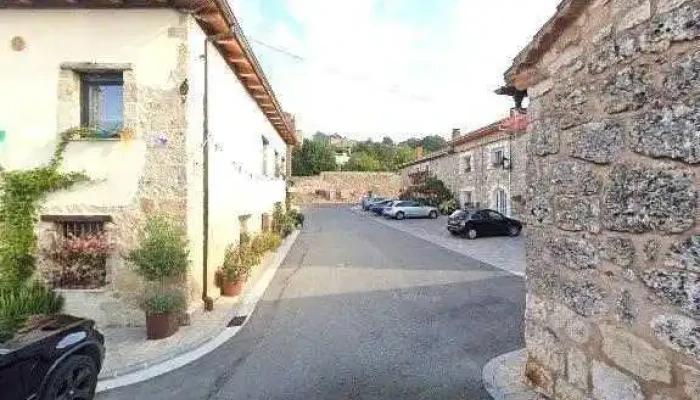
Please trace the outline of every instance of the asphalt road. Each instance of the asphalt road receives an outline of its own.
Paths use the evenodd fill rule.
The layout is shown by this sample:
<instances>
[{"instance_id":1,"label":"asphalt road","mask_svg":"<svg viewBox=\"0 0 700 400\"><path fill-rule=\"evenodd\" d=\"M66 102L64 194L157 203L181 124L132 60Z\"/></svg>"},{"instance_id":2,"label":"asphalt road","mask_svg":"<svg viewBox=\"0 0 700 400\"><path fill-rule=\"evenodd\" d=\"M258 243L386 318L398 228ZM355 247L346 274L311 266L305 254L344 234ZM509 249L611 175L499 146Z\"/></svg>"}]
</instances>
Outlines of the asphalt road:
<instances>
[{"instance_id":1,"label":"asphalt road","mask_svg":"<svg viewBox=\"0 0 700 400\"><path fill-rule=\"evenodd\" d=\"M345 208L324 207L307 210L306 226L247 325L236 336L209 355L183 368L145 382L98 395L98 399L196 400L211 399L281 400L388 399L489 399L480 380L482 367L491 357L523 347L524 280L395 229L361 217Z\"/></svg>"}]
</instances>

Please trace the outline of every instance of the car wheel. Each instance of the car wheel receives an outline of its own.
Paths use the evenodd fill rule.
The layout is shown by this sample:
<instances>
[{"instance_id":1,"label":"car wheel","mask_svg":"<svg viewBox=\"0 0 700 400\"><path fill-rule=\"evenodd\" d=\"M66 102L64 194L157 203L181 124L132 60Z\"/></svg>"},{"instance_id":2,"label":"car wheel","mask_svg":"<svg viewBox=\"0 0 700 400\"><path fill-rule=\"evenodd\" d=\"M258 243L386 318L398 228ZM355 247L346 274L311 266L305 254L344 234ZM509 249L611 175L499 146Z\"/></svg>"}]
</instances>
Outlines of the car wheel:
<instances>
[{"instance_id":1,"label":"car wheel","mask_svg":"<svg viewBox=\"0 0 700 400\"><path fill-rule=\"evenodd\" d=\"M434 219L438 218L438 214L436 210L435 212L434 210L429 213L429 217L432 219Z\"/></svg>"},{"instance_id":2,"label":"car wheel","mask_svg":"<svg viewBox=\"0 0 700 400\"><path fill-rule=\"evenodd\" d=\"M89 356L81 355L75 355L62 362L54 371L47 382L42 399L43 400L49 400L66 399L73 400L84 399L89 400L94 398L98 374L98 369L95 360Z\"/></svg>"},{"instance_id":3,"label":"car wheel","mask_svg":"<svg viewBox=\"0 0 700 400\"><path fill-rule=\"evenodd\" d=\"M508 229L508 235L512 237L516 237L520 235L521 230L519 227L515 226L510 226Z\"/></svg>"},{"instance_id":4,"label":"car wheel","mask_svg":"<svg viewBox=\"0 0 700 400\"><path fill-rule=\"evenodd\" d=\"M470 228L466 231L466 235L468 239L476 239L478 235L477 231L473 228Z\"/></svg>"},{"instance_id":5,"label":"car wheel","mask_svg":"<svg viewBox=\"0 0 700 400\"><path fill-rule=\"evenodd\" d=\"M397 212L396 216L395 216L397 220L401 220L405 219L405 214L402 212Z\"/></svg>"}]
</instances>

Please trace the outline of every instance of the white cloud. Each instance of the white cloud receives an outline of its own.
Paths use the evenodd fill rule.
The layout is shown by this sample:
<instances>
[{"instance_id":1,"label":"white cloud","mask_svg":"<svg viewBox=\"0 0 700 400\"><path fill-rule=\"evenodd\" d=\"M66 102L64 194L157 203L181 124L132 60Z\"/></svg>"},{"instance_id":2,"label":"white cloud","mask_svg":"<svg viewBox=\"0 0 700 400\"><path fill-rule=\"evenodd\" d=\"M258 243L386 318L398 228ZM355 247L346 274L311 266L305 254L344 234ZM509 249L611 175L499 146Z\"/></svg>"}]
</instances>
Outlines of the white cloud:
<instances>
[{"instance_id":1,"label":"white cloud","mask_svg":"<svg viewBox=\"0 0 700 400\"><path fill-rule=\"evenodd\" d=\"M256 52L283 106L296 115L301 129L307 132L323 131L345 133L354 138L364 138L371 134L376 140L386 133L398 140L419 134L442 133L446 136L453 126L474 129L507 115L511 100L492 94L503 82L502 76L512 59L554 12L558 0L540 0L534 3L517 0L437 0L430 7L440 7L433 18L417 15L406 17L406 4L419 5L408 0L356 0L352 1L310 0L279 0L291 18L272 18L262 9L262 0L239 0L232 3L248 36L305 57L304 63L252 42Z\"/></svg>"}]
</instances>

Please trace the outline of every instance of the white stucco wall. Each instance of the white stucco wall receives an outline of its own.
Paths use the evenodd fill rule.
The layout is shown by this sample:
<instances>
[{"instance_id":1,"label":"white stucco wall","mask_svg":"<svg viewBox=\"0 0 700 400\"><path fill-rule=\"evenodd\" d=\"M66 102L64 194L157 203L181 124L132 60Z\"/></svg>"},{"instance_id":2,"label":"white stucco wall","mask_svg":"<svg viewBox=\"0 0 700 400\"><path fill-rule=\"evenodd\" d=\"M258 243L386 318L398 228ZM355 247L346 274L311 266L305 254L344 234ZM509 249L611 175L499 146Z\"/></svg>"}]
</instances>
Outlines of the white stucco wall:
<instances>
[{"instance_id":1,"label":"white stucco wall","mask_svg":"<svg viewBox=\"0 0 700 400\"><path fill-rule=\"evenodd\" d=\"M286 155L285 144L213 45L208 44L209 91L208 95L209 113L210 174L209 181L209 268L210 283L213 282L213 271L222 263L226 245L238 242L240 230L238 216L248 214L252 215L247 225L252 232L260 230L260 214L271 211L275 202L285 200L285 184L283 178L274 179L274 150L278 152L280 159ZM189 48L188 153L195 155L188 166L188 181L192 182L188 187L188 226L194 270L201 270L202 260L202 148L204 77L204 34L193 19L189 24ZM269 141L268 156L268 178L263 177L263 153L262 135ZM208 293L216 298L218 290L211 285ZM202 284L201 273L193 275L198 284Z\"/></svg>"},{"instance_id":2,"label":"white stucco wall","mask_svg":"<svg viewBox=\"0 0 700 400\"><path fill-rule=\"evenodd\" d=\"M61 62L131 63L137 84L156 88L173 86L169 79L177 63L177 47L168 33L168 29L178 24L178 13L170 10L0 10L0 130L6 131L5 143L0 143L0 164L7 169L25 168L41 165L50 159L58 137L58 82ZM143 140L137 136L129 145L119 142L76 142L69 145L65 154L64 170L85 170L97 182L87 185L82 185L51 195L45 204L47 210L54 212L88 211L105 207L127 205L133 202L138 186L138 179L144 166L146 146ZM18 52L9 47L9 41L16 36L23 37L27 48ZM80 123L78 116L73 125L77 127Z\"/></svg>"}]
</instances>

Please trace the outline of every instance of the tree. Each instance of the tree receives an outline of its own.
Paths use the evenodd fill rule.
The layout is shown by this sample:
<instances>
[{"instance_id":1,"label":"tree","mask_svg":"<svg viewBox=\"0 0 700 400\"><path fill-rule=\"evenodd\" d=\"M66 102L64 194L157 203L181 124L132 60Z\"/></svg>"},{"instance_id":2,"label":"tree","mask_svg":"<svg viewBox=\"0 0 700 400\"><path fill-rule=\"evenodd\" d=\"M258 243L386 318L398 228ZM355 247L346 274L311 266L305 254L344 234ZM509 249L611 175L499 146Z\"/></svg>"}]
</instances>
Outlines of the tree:
<instances>
[{"instance_id":1,"label":"tree","mask_svg":"<svg viewBox=\"0 0 700 400\"><path fill-rule=\"evenodd\" d=\"M386 170L385 166L375 157L372 153L362 152L354 152L346 164L343 169L349 171L379 171Z\"/></svg>"},{"instance_id":2,"label":"tree","mask_svg":"<svg viewBox=\"0 0 700 400\"><path fill-rule=\"evenodd\" d=\"M393 141L390 137L386 136L385 136L382 141L382 144L386 146L390 146L392 147L394 146L394 142Z\"/></svg>"},{"instance_id":3,"label":"tree","mask_svg":"<svg viewBox=\"0 0 700 400\"><path fill-rule=\"evenodd\" d=\"M297 176L305 176L316 175L323 171L333 171L337 169L336 165L334 152L324 143L319 141L305 139L301 147L294 148L292 160L292 175Z\"/></svg>"},{"instance_id":4,"label":"tree","mask_svg":"<svg viewBox=\"0 0 700 400\"><path fill-rule=\"evenodd\" d=\"M413 148L422 147L424 150L424 152L433 152L441 149L445 147L447 143L445 139L440 136L436 135L430 135L432 136L427 136L421 139L412 138L400 143L399 145L407 146Z\"/></svg>"},{"instance_id":5,"label":"tree","mask_svg":"<svg viewBox=\"0 0 700 400\"><path fill-rule=\"evenodd\" d=\"M412 161L415 159L416 155L415 149L408 146L400 146L396 148L394 156L394 164L397 168L404 164Z\"/></svg>"}]
</instances>

